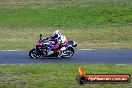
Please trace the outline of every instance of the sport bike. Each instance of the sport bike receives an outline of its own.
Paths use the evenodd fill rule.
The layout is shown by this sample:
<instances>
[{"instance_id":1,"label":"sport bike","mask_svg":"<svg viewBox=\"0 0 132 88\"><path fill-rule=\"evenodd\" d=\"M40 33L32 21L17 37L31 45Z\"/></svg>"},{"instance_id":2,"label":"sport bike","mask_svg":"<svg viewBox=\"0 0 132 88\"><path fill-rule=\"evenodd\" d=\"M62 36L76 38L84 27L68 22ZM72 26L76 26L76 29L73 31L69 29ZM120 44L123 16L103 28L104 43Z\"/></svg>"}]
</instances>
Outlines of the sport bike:
<instances>
[{"instance_id":1,"label":"sport bike","mask_svg":"<svg viewBox=\"0 0 132 88\"><path fill-rule=\"evenodd\" d=\"M48 48L47 44L54 42L55 41L50 40L46 40L48 39L42 37L42 34L40 34L40 38L37 43L35 47L31 50L29 52L29 56L32 58L49 57L58 57L58 52L56 51L62 48L61 44L60 44L58 49L54 50L53 49L53 54L49 55L48 54ZM66 42L68 43L68 48L67 46L66 50L63 51L61 57L62 58L71 58L69 57L73 56L74 52L75 52L75 48L77 45L75 41L70 41Z\"/></svg>"}]
</instances>

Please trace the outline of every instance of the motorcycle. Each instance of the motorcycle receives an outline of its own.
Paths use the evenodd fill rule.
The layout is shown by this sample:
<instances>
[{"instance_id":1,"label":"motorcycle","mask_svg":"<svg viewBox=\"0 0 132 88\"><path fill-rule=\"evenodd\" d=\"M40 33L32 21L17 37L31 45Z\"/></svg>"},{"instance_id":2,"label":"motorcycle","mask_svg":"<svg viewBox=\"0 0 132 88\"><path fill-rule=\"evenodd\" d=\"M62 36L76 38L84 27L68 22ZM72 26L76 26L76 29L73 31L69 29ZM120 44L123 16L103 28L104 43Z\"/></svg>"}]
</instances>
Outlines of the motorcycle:
<instances>
[{"instance_id":1,"label":"motorcycle","mask_svg":"<svg viewBox=\"0 0 132 88\"><path fill-rule=\"evenodd\" d=\"M53 54L49 55L48 54L48 45L47 47L48 44L53 42L51 39L49 42L49 40L42 38L42 34L40 34L40 38L37 43L36 46L37 47L34 47L31 51L30 49L29 55L31 58L35 58L46 57L58 57L58 52L56 51L62 48L61 44L57 50L53 50ZM75 41L68 41L68 43L67 41L68 45L67 49L62 52L62 54L61 58L71 58L69 57L73 56L74 52L75 52L75 48L77 45Z\"/></svg>"}]
</instances>

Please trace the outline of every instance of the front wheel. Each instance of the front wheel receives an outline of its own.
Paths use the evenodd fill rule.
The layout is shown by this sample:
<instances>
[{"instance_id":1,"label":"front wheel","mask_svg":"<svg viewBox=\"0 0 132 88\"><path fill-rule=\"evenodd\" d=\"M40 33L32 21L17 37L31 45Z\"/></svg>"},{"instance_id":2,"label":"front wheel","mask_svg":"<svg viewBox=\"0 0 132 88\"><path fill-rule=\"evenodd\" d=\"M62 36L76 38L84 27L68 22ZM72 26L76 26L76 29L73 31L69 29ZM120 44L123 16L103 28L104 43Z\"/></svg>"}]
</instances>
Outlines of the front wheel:
<instances>
[{"instance_id":1,"label":"front wheel","mask_svg":"<svg viewBox=\"0 0 132 88\"><path fill-rule=\"evenodd\" d=\"M29 53L29 56L32 58L38 58L39 57L37 53L37 51L34 47Z\"/></svg>"},{"instance_id":2,"label":"front wheel","mask_svg":"<svg viewBox=\"0 0 132 88\"><path fill-rule=\"evenodd\" d=\"M71 47L70 47L64 51L62 57L63 58L71 58L69 57L73 56L74 52L74 49Z\"/></svg>"}]
</instances>

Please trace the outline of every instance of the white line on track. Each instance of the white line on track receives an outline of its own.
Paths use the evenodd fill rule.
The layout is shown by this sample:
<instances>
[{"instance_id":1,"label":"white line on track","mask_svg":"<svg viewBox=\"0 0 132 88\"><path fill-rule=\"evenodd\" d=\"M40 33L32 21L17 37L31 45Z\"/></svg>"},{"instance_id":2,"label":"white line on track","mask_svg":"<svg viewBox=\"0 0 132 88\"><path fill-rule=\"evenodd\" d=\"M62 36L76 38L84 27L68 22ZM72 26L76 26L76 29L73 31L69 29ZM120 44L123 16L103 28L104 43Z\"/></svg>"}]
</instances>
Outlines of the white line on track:
<instances>
[{"instance_id":1,"label":"white line on track","mask_svg":"<svg viewBox=\"0 0 132 88\"><path fill-rule=\"evenodd\" d=\"M0 50L1 51L25 51L23 50Z\"/></svg>"},{"instance_id":2,"label":"white line on track","mask_svg":"<svg viewBox=\"0 0 132 88\"><path fill-rule=\"evenodd\" d=\"M77 49L80 50L98 50L96 49Z\"/></svg>"}]
</instances>

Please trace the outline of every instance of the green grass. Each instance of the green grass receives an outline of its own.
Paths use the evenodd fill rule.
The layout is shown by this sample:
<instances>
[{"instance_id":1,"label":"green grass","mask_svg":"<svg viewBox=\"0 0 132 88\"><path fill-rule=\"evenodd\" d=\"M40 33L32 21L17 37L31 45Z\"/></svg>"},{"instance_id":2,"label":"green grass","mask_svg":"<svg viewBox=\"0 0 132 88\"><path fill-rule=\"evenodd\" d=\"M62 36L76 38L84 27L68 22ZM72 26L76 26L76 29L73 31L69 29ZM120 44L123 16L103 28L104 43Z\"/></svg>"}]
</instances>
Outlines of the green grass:
<instances>
[{"instance_id":1,"label":"green grass","mask_svg":"<svg viewBox=\"0 0 132 88\"><path fill-rule=\"evenodd\" d=\"M117 49L121 48L124 49L128 49L132 48L132 28L131 26L125 26L123 27L101 27L95 28L97 27L88 28L82 27L80 31L80 28L72 28L54 27L36 28L14 28L0 28L1 31L0 32L1 37L0 38L0 48L1 50L8 49L13 49L28 50L34 47L36 43L39 38L39 34L41 33L45 36L47 36L54 33L52 32L58 29L64 34L66 35L68 40L74 40L77 42L78 46L78 48L82 48L105 49Z\"/></svg>"},{"instance_id":2,"label":"green grass","mask_svg":"<svg viewBox=\"0 0 132 88\"><path fill-rule=\"evenodd\" d=\"M37 40L40 33L41 33L46 36L54 33L52 32L58 29L64 34L67 35L68 39L73 40L75 40L78 44L78 48L93 48L100 49L105 48L109 49L114 48L121 48L125 49L132 48L132 1L130 0L76 0L24 0L18 1L16 0L5 0L0 2L0 49L18 49L27 50L32 48L35 44Z\"/></svg>"},{"instance_id":3,"label":"green grass","mask_svg":"<svg viewBox=\"0 0 132 88\"><path fill-rule=\"evenodd\" d=\"M82 1L82 2L77 0L73 1L71 1L73 4L73 6L61 6L61 2L59 3L60 0L55 0L57 1L53 1L55 5L51 7L49 3L49 7L47 7L43 4L42 5L44 6L40 7L38 4L38 6L34 6L34 4L31 4L31 6L25 5L26 2L23 2L23 7L20 6L22 8L17 8L19 5L15 8L10 8L10 5L11 1L9 1L10 3L8 8L2 5L1 4L2 9L0 9L0 26L9 26L28 27L36 27L55 26L59 27L66 26L76 26L81 27L79 26L96 25L117 24L118 25L126 25L131 24L132 20L132 6L128 3L132 3L130 0L125 1L123 0L111 1L111 2L103 0L104 1L98 0L93 0L88 1L84 0ZM67 4L65 5L70 5L67 3L65 2L68 0L61 0L63 1ZM81 4L80 5L76 5L77 2ZM44 0L43 0L43 3L45 3L47 2ZM83 1L88 4L84 5L84 2L83 2ZM12 4L16 6L18 4ZM62 7L56 7L57 5ZM33 6L37 8L35 8L31 7ZM40 2L39 0L38 3ZM17 0L13 0L15 1ZM29 0L31 1L33 0ZM69 1L70 4L70 0Z\"/></svg>"},{"instance_id":4,"label":"green grass","mask_svg":"<svg viewBox=\"0 0 132 88\"><path fill-rule=\"evenodd\" d=\"M59 63L61 64L35 64L29 65L31 64L26 65L22 64L16 65L0 65L0 88L128 88L132 86L132 83L128 84L89 84L81 86L78 84L77 84L75 79L79 66L83 66L86 70L87 74L124 74L128 74L132 75L132 69L131 71L132 65L126 65L106 64L108 65L100 64L87 64L89 65L81 64L63 64Z\"/></svg>"}]
</instances>

